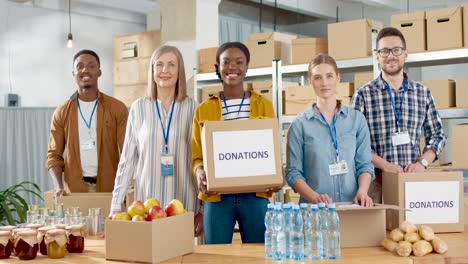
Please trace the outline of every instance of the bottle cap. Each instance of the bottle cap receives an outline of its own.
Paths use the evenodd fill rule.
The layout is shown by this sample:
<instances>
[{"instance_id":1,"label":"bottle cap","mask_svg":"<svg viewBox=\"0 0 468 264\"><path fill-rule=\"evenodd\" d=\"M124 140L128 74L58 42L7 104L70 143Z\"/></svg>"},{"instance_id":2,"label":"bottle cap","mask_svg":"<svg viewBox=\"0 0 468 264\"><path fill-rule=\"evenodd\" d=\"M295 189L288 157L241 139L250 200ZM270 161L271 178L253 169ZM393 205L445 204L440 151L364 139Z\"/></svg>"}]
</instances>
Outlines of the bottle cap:
<instances>
[{"instance_id":1,"label":"bottle cap","mask_svg":"<svg viewBox=\"0 0 468 264\"><path fill-rule=\"evenodd\" d=\"M318 204L319 208L325 208L325 203L320 203Z\"/></svg>"},{"instance_id":2,"label":"bottle cap","mask_svg":"<svg viewBox=\"0 0 468 264\"><path fill-rule=\"evenodd\" d=\"M332 203L328 205L328 208L331 209L335 209L335 205L336 204Z\"/></svg>"},{"instance_id":3,"label":"bottle cap","mask_svg":"<svg viewBox=\"0 0 468 264\"><path fill-rule=\"evenodd\" d=\"M318 209L318 205L316 204L311 204L311 209Z\"/></svg>"}]
</instances>

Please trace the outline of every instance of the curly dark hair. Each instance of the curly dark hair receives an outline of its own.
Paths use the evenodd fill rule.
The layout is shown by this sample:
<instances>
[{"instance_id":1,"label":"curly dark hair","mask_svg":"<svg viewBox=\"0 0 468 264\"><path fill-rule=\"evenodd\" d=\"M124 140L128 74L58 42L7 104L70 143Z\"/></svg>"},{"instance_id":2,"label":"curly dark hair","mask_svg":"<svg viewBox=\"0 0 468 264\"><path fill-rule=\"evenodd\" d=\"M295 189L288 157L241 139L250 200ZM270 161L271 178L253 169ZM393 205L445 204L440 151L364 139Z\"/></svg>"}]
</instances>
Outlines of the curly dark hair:
<instances>
[{"instance_id":1,"label":"curly dark hair","mask_svg":"<svg viewBox=\"0 0 468 264\"><path fill-rule=\"evenodd\" d=\"M216 59L215 70L216 74L221 82L222 82L221 76L219 72L220 55L226 50L232 48L237 48L241 50L244 54L246 56L247 64L249 64L250 60L250 53L248 49L243 43L239 42L226 42L219 47L216 54Z\"/></svg>"}]
</instances>

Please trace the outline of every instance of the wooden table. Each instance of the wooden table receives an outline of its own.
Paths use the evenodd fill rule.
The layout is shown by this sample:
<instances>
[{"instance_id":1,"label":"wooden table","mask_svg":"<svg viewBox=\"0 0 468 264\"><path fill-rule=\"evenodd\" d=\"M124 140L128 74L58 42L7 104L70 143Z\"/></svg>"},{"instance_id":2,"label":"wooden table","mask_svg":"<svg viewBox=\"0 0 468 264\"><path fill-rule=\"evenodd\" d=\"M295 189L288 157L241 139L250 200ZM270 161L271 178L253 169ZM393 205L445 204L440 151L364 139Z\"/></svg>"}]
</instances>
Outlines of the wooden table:
<instances>
[{"instance_id":1,"label":"wooden table","mask_svg":"<svg viewBox=\"0 0 468 264\"><path fill-rule=\"evenodd\" d=\"M350 248L342 249L342 256L340 260L326 261L321 262L308 260L298 261L287 260L280 262L269 259L264 257L264 248L263 244L242 244L220 245L200 245L195 247L195 252L187 255L174 258L164 262L169 264L178 263L215 263L219 264L228 263L243 263L247 264L254 263L325 263L368 264L435 264L444 263L457 264L468 263L468 225L465 225L465 233L437 234L448 243L449 251L443 255L432 253L423 257L400 257L387 251L381 247L359 248ZM105 240L85 240L85 252L81 254L68 254L64 259L53 260L39 254L33 263L81 263L85 264L92 263L123 263L118 261L105 260ZM14 256L7 260L0 260L0 263L29 263L20 260Z\"/></svg>"}]
</instances>

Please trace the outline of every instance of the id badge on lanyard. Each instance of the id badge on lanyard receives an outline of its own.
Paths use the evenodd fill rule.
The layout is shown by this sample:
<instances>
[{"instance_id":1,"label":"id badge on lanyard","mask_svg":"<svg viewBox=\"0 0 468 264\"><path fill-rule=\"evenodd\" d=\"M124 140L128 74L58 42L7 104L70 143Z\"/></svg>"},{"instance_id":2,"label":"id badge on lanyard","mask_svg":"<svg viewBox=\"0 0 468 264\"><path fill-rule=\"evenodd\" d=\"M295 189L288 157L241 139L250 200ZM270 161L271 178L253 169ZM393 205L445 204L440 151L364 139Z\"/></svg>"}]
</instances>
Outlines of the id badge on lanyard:
<instances>
[{"instance_id":1,"label":"id badge on lanyard","mask_svg":"<svg viewBox=\"0 0 468 264\"><path fill-rule=\"evenodd\" d=\"M394 114L396 122L397 132L392 134L391 137L392 145L395 146L405 145L410 143L411 142L410 137L408 131L400 131L400 126L401 114L403 110L403 104L405 95L407 91L407 83L404 79L403 84L403 94L400 103L400 111L397 110L395 103L394 97L390 87L387 82L384 81L387 91L388 94L390 98L392 106L392 110Z\"/></svg>"},{"instance_id":2,"label":"id badge on lanyard","mask_svg":"<svg viewBox=\"0 0 468 264\"><path fill-rule=\"evenodd\" d=\"M330 176L335 176L344 174L348 173L348 166L346 160L341 160L334 164L330 164L329 166L329 170Z\"/></svg>"},{"instance_id":3,"label":"id badge on lanyard","mask_svg":"<svg viewBox=\"0 0 468 264\"><path fill-rule=\"evenodd\" d=\"M393 133L391 138L393 147L394 146L405 145L410 143L410 137L408 131L401 131L403 132L399 132Z\"/></svg>"},{"instance_id":4,"label":"id badge on lanyard","mask_svg":"<svg viewBox=\"0 0 468 264\"><path fill-rule=\"evenodd\" d=\"M174 155L172 155L164 152L162 153L161 154L161 175L164 176L173 176L174 174Z\"/></svg>"}]
</instances>

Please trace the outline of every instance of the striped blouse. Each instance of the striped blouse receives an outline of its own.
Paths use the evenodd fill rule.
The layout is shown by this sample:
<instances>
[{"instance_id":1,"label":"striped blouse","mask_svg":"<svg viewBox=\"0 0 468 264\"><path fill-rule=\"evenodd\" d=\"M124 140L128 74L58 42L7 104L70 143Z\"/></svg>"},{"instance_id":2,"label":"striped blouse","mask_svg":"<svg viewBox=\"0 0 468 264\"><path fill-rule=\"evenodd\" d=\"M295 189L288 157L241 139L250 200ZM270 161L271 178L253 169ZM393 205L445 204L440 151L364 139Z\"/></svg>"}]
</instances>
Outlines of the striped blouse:
<instances>
[{"instance_id":1,"label":"striped blouse","mask_svg":"<svg viewBox=\"0 0 468 264\"><path fill-rule=\"evenodd\" d=\"M230 100L226 100L226 104L222 103L222 117L224 121L236 120L249 119L250 115L250 99L244 99L243 103L241 99L232 99Z\"/></svg>"},{"instance_id":2,"label":"striped blouse","mask_svg":"<svg viewBox=\"0 0 468 264\"><path fill-rule=\"evenodd\" d=\"M111 211L120 211L127 191L133 178L135 182L135 198L143 201L153 197L159 200L163 208L173 199L179 199L184 205L187 211L198 212L197 188L194 178L191 174L192 165L191 156L191 133L193 116L196 105L192 99L188 98L181 102L175 102L174 107L172 121L170 125L168 150L174 157L174 176L161 176L161 155L164 148L164 137L155 102L145 98L140 98L132 104L129 115L126 132L125 141L121 156L115 181L111 206ZM166 112L161 106L161 102L158 100L165 130L167 128L170 112Z\"/></svg>"}]
</instances>

